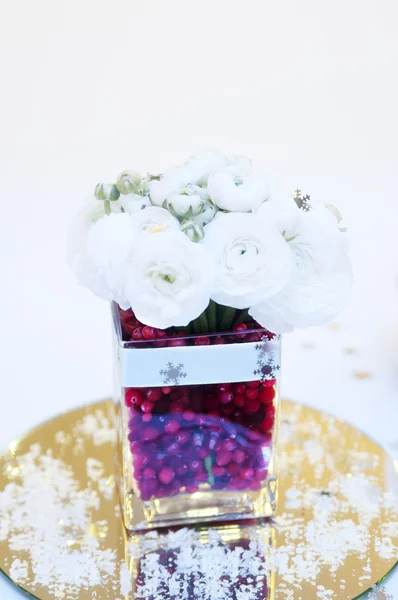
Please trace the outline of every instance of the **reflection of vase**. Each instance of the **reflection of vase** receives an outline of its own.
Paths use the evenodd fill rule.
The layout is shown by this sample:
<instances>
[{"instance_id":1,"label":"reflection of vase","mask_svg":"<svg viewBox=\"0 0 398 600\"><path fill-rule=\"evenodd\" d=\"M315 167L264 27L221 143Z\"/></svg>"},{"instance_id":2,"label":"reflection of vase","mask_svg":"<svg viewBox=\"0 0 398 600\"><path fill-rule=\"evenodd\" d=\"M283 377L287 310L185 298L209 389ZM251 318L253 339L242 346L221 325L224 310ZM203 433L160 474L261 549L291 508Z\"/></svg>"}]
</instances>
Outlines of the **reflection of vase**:
<instances>
[{"instance_id":1,"label":"reflection of vase","mask_svg":"<svg viewBox=\"0 0 398 600\"><path fill-rule=\"evenodd\" d=\"M271 524L265 520L254 524L243 523L213 525L210 529L206 527L185 527L176 530L159 532L155 539L152 533L129 536L126 553L130 558L128 567L130 572L135 574L135 588L134 599L139 600L154 600L158 598L184 598L184 600L197 600L201 598L223 599L246 598L253 600L270 600L274 598L274 576L271 570L274 538Z\"/></svg>"},{"instance_id":2,"label":"reflection of vase","mask_svg":"<svg viewBox=\"0 0 398 600\"><path fill-rule=\"evenodd\" d=\"M249 330L243 334L233 332L124 342L123 328L118 307L113 305L116 377L115 398L121 404L120 442L122 449L122 493L126 528L133 529L190 522L270 516L276 510L276 442L278 407L277 381L280 361L280 339L261 329ZM137 526L136 505L145 517Z\"/></svg>"}]
</instances>

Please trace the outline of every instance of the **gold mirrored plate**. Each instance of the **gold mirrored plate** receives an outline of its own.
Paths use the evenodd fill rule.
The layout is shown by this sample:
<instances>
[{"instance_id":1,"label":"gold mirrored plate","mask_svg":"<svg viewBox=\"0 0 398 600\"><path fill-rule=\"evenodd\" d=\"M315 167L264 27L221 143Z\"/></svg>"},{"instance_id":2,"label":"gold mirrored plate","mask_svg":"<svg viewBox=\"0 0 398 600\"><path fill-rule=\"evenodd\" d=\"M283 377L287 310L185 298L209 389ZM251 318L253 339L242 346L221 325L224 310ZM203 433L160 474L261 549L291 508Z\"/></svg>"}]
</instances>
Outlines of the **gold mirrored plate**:
<instances>
[{"instance_id":1,"label":"gold mirrored plate","mask_svg":"<svg viewBox=\"0 0 398 600\"><path fill-rule=\"evenodd\" d=\"M264 600L347 600L359 597L387 575L397 563L398 519L398 464L375 443L355 428L329 415L289 401L283 401L280 438L280 485L278 514L274 523L257 521L147 532L127 538L122 523L115 481L115 451L114 409L112 401L103 401L65 414L43 424L9 445L0 457L0 567L16 585L39 600L175 600Z\"/></svg>"}]
</instances>

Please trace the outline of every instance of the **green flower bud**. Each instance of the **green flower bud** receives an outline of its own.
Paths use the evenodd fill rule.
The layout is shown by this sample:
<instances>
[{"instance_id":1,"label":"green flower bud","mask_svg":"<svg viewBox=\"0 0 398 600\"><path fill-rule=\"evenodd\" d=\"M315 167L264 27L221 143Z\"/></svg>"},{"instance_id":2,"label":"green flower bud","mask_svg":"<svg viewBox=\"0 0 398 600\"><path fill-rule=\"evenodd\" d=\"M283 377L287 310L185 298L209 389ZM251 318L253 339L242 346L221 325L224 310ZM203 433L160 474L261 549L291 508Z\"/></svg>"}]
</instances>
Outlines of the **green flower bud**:
<instances>
[{"instance_id":1,"label":"green flower bud","mask_svg":"<svg viewBox=\"0 0 398 600\"><path fill-rule=\"evenodd\" d=\"M217 207L209 201L204 201L202 205L202 209L201 213L197 216L195 220L203 226L207 224L212 221L218 211Z\"/></svg>"},{"instance_id":2,"label":"green flower bud","mask_svg":"<svg viewBox=\"0 0 398 600\"><path fill-rule=\"evenodd\" d=\"M98 183L95 189L95 195L98 200L109 201L116 201L120 197L120 193L117 188L115 184L106 184Z\"/></svg>"},{"instance_id":3,"label":"green flower bud","mask_svg":"<svg viewBox=\"0 0 398 600\"><path fill-rule=\"evenodd\" d=\"M126 170L120 173L117 178L116 185L117 188L120 193L126 195L132 193L137 193L141 184L141 176L139 172Z\"/></svg>"},{"instance_id":4,"label":"green flower bud","mask_svg":"<svg viewBox=\"0 0 398 600\"><path fill-rule=\"evenodd\" d=\"M193 220L184 220L181 225L181 229L188 237L191 241L196 243L202 240L204 236L204 232L203 228L200 224Z\"/></svg>"}]
</instances>

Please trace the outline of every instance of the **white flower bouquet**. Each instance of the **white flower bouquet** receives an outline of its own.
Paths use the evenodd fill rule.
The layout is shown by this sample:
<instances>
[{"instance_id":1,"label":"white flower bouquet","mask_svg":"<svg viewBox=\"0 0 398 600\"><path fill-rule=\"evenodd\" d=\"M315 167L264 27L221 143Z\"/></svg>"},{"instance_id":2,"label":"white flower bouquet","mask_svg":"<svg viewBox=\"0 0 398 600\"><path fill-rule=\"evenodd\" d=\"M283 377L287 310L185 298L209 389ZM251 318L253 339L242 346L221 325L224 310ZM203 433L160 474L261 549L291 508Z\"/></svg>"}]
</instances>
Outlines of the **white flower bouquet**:
<instances>
[{"instance_id":1,"label":"white flower bouquet","mask_svg":"<svg viewBox=\"0 0 398 600\"><path fill-rule=\"evenodd\" d=\"M122 409L121 438L123 449L123 492L126 526L136 529L134 501L144 510L143 527L191 521L271 515L276 507L276 443L281 333L324 323L340 312L350 296L352 274L340 215L335 207L312 200L297 190L293 198L282 200L271 198L264 174L252 168L250 159L208 152L192 156L185 164L156 177L125 170L118 177L115 184L97 184L95 198L77 219L70 245L70 261L79 281L99 296L113 303L118 385Z\"/></svg>"},{"instance_id":2,"label":"white flower bouquet","mask_svg":"<svg viewBox=\"0 0 398 600\"><path fill-rule=\"evenodd\" d=\"M314 204L299 193L292 199L279 201L270 197L264 175L252 169L249 159L208 152L191 157L182 167L173 168L159 176L142 177L136 172L126 171L120 174L115 184L99 184L95 191L96 198L79 221L79 235L74 237L71 262L80 282L104 299L117 302L123 310L131 308L139 321L153 328L186 327L201 317L202 333L212 300L220 307L219 314L244 309L263 327L274 333L285 333L297 328L319 325L332 318L343 308L350 296L352 276L345 237L340 228L340 216L334 207L320 203Z\"/></svg>"}]
</instances>

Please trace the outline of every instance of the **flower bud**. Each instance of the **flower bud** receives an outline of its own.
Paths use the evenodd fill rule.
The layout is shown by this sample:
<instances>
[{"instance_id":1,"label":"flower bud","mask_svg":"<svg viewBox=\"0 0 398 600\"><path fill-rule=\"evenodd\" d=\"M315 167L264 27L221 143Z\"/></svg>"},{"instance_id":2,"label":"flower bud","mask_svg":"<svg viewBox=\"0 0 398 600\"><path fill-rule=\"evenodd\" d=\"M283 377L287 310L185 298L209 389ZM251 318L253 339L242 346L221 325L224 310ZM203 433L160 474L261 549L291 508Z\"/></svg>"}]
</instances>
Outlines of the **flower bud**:
<instances>
[{"instance_id":1,"label":"flower bud","mask_svg":"<svg viewBox=\"0 0 398 600\"><path fill-rule=\"evenodd\" d=\"M109 201L116 201L120 197L120 193L117 188L115 184L106 184L98 183L95 189L95 195L98 200Z\"/></svg>"},{"instance_id":2,"label":"flower bud","mask_svg":"<svg viewBox=\"0 0 398 600\"><path fill-rule=\"evenodd\" d=\"M196 194L191 195L183 194L174 194L168 198L166 202L168 210L175 216L180 218L182 217L189 218L193 217L197 215L201 212L202 208L202 201L200 196Z\"/></svg>"},{"instance_id":3,"label":"flower bud","mask_svg":"<svg viewBox=\"0 0 398 600\"><path fill-rule=\"evenodd\" d=\"M131 171L127 170L120 173L117 178L116 184L117 190L122 194L138 193L137 192L141 184L141 175L136 171Z\"/></svg>"},{"instance_id":4,"label":"flower bud","mask_svg":"<svg viewBox=\"0 0 398 600\"><path fill-rule=\"evenodd\" d=\"M189 219L184 221L181 225L181 231L183 231L192 242L198 242L202 240L204 236L204 232L203 228L200 224L193 220Z\"/></svg>"},{"instance_id":5,"label":"flower bud","mask_svg":"<svg viewBox=\"0 0 398 600\"><path fill-rule=\"evenodd\" d=\"M218 209L215 205L210 202L202 202L202 210L200 214L195 217L195 221L204 226L211 222L215 216L218 211Z\"/></svg>"}]
</instances>

